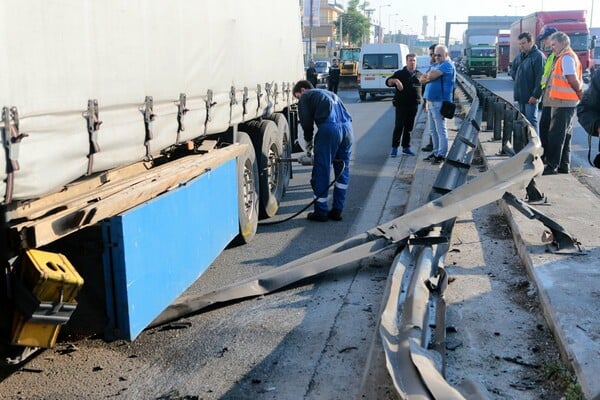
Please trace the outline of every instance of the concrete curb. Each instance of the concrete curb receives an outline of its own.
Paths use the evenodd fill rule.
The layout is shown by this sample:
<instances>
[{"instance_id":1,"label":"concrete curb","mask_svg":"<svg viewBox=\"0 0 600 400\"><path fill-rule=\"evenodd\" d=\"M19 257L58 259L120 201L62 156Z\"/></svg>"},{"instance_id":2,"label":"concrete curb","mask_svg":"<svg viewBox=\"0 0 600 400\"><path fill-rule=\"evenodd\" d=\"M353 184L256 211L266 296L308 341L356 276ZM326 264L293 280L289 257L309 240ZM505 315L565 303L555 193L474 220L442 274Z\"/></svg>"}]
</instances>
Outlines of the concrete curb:
<instances>
[{"instance_id":1,"label":"concrete curb","mask_svg":"<svg viewBox=\"0 0 600 400\"><path fill-rule=\"evenodd\" d=\"M555 337L564 361L572 366L586 399L600 399L600 382L597 378L600 370L600 237L598 233L600 226L600 200L571 173L537 177L536 182L541 191L548 197L549 205L532 206L561 225L575 238L580 241L585 251L579 255L567 254L555 254L549 251L542 238L545 228L541 222L529 219L513 209L501 199L499 205L509 223L517 250L530 278L538 290L544 316ZM498 154L501 145L499 141L492 141L492 132L480 132L479 145L487 167L507 158ZM524 197L525 189L520 193L513 193L518 197Z\"/></svg>"}]
</instances>

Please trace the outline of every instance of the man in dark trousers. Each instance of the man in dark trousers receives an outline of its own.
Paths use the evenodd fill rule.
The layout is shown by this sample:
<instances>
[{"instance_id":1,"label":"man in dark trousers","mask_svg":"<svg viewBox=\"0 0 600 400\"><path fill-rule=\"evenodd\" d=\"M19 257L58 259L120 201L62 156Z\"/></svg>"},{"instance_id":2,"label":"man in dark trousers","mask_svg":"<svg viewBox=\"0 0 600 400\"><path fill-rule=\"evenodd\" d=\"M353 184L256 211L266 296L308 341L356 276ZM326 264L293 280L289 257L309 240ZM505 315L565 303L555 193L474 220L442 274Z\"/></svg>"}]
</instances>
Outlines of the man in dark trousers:
<instances>
[{"instance_id":1,"label":"man in dark trousers","mask_svg":"<svg viewBox=\"0 0 600 400\"><path fill-rule=\"evenodd\" d=\"M296 83L293 89L293 95L299 100L298 105L299 120L304 132L304 137L307 144L307 153L311 153L314 158L311 179L311 185L315 199L314 212L310 212L306 217L312 221L324 222L330 219L337 221L342 220L342 212L344 207L350 174L349 166L353 140L352 119L342 102L336 94L326 90L314 89L310 82L304 80ZM328 191L332 163L336 181L333 192L332 210L328 210ZM317 132L313 134L315 123L317 127Z\"/></svg>"},{"instance_id":2,"label":"man in dark trousers","mask_svg":"<svg viewBox=\"0 0 600 400\"><path fill-rule=\"evenodd\" d=\"M600 72L596 71L593 75L592 80L588 88L583 95L583 97L577 107L577 116L580 124L590 136L600 136ZM600 141L598 148L599 153L595 157L593 163L591 160L591 141L589 144L590 148L588 154L588 159L591 165L592 163L596 168L600 168Z\"/></svg>"},{"instance_id":3,"label":"man in dark trousers","mask_svg":"<svg viewBox=\"0 0 600 400\"><path fill-rule=\"evenodd\" d=\"M435 59L434 55L435 51L435 46L436 48L437 44L437 43L433 44L428 48L429 52L430 60L430 65L432 65L435 63ZM429 139L428 144L421 148L421 150L429 152L433 150L433 143L431 135L429 133ZM425 112L427 111L427 107L426 100L424 100L423 103L423 111Z\"/></svg>"},{"instance_id":4,"label":"man in dark trousers","mask_svg":"<svg viewBox=\"0 0 600 400\"><path fill-rule=\"evenodd\" d=\"M406 66L400 70L396 71L392 76L386 79L386 86L391 87L395 87L395 93L393 102L395 109L395 125L393 133L392 144L391 157L396 157L398 154L398 148L401 144L403 149L401 153L409 155L415 155L410 146L411 134L419 105L422 100L422 85L419 80L421 73L416 68L416 56L413 52L406 55Z\"/></svg>"},{"instance_id":5,"label":"man in dark trousers","mask_svg":"<svg viewBox=\"0 0 600 400\"><path fill-rule=\"evenodd\" d=\"M316 70L314 61L310 61L309 66L306 71L306 79L315 87L317 86L318 74Z\"/></svg>"},{"instance_id":6,"label":"man in dark trousers","mask_svg":"<svg viewBox=\"0 0 600 400\"><path fill-rule=\"evenodd\" d=\"M518 102L519 110L527 119L538 133L538 104L542 96L542 89L540 84L544 70L545 56L534 42L531 33L527 32L522 32L518 37L518 41L521 52L512 63L511 73L514 80L514 100Z\"/></svg>"},{"instance_id":7,"label":"man in dark trousers","mask_svg":"<svg viewBox=\"0 0 600 400\"><path fill-rule=\"evenodd\" d=\"M328 90L333 92L337 94L340 76L340 69L338 64L338 60L334 58L332 61L332 65L329 69L328 80Z\"/></svg>"}]
</instances>

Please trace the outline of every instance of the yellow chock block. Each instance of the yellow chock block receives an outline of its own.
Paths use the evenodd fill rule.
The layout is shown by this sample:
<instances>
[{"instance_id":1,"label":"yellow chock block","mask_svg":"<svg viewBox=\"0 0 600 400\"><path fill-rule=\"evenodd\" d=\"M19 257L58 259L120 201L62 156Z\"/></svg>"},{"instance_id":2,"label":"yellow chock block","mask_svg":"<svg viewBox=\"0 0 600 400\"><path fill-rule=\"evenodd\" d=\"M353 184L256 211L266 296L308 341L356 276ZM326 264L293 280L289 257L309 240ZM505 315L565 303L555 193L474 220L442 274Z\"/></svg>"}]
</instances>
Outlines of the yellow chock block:
<instances>
[{"instance_id":1,"label":"yellow chock block","mask_svg":"<svg viewBox=\"0 0 600 400\"><path fill-rule=\"evenodd\" d=\"M32 303L40 302L32 315L24 315L21 311L15 310L13 321L12 344L24 346L41 347L49 348L54 346L60 329L60 325L66 323L76 305L75 298L83 285L83 280L65 256L59 253L53 253L32 249L26 251L16 275L17 279L25 290L30 292L34 299ZM26 296L20 296L17 300L22 299Z\"/></svg>"}]
</instances>

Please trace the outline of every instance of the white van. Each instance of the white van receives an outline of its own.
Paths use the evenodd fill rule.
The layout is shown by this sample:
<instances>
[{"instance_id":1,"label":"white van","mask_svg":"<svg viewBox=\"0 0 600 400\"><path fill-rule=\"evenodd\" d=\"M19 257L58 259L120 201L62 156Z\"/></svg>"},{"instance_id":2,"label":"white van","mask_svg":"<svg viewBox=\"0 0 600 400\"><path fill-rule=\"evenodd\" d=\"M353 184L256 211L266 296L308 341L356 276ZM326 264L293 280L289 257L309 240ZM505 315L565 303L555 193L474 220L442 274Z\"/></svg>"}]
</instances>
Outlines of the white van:
<instances>
[{"instance_id":1,"label":"white van","mask_svg":"<svg viewBox=\"0 0 600 400\"><path fill-rule=\"evenodd\" d=\"M409 52L408 46L404 44L367 44L362 46L360 56L358 71L358 90L360 99L365 101L368 92L372 97L379 95L394 95L394 88L385 86L385 81L396 71L403 68L406 64L406 56Z\"/></svg>"}]
</instances>

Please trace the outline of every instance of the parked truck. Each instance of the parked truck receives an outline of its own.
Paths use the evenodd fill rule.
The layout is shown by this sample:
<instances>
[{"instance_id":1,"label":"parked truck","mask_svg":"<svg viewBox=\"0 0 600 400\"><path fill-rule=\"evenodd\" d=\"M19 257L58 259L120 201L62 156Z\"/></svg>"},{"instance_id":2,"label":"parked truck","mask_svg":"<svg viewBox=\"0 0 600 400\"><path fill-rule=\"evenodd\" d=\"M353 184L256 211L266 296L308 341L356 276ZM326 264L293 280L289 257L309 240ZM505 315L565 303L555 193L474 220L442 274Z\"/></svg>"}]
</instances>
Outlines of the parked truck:
<instances>
[{"instance_id":1,"label":"parked truck","mask_svg":"<svg viewBox=\"0 0 600 400\"><path fill-rule=\"evenodd\" d=\"M0 36L4 56L0 68L1 129L4 151L0 152L0 217L0 244L2 267L0 277L0 350L6 362L19 363L34 349L53 346L61 325L100 329L108 337L132 340L203 272L230 242L248 243L256 234L258 219L273 217L291 176L291 164L279 161L290 156L292 139L297 133L297 118L292 86L304 76L301 32L298 3L290 0L219 1L151 0L136 1L104 0L27 1L5 0L1 6L5 18Z\"/></svg>"},{"instance_id":2,"label":"parked truck","mask_svg":"<svg viewBox=\"0 0 600 400\"><path fill-rule=\"evenodd\" d=\"M510 61L510 32L500 32L498 35L498 72L508 72L509 68Z\"/></svg>"},{"instance_id":3,"label":"parked truck","mask_svg":"<svg viewBox=\"0 0 600 400\"><path fill-rule=\"evenodd\" d=\"M541 42L537 42L537 38L543 32L546 27L553 27L562 32L566 33L570 37L571 47L578 56L584 71L588 71L591 65L590 52L590 37L586 19L586 10L577 10L573 11L545 11L535 12L519 19L511 24L510 45L510 59L511 63L519 53L518 35L524 32L530 32L537 45L545 54L550 55L551 48L545 48L545 44Z\"/></svg>"},{"instance_id":4,"label":"parked truck","mask_svg":"<svg viewBox=\"0 0 600 400\"><path fill-rule=\"evenodd\" d=\"M462 56L461 45L459 44L453 44L449 46L449 57L454 61L458 61L461 56Z\"/></svg>"},{"instance_id":5,"label":"parked truck","mask_svg":"<svg viewBox=\"0 0 600 400\"><path fill-rule=\"evenodd\" d=\"M497 52L498 30L494 28L468 28L463 35L463 46L465 59L463 62L467 75L483 75L490 76L494 78L497 76Z\"/></svg>"},{"instance_id":6,"label":"parked truck","mask_svg":"<svg viewBox=\"0 0 600 400\"><path fill-rule=\"evenodd\" d=\"M595 28L590 28L590 43L594 43L594 45L590 46L591 50L590 58L591 58L590 66L590 70L595 72L600 66L600 47L596 47L595 44L597 38L600 38L600 26Z\"/></svg>"}]
</instances>

